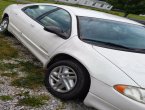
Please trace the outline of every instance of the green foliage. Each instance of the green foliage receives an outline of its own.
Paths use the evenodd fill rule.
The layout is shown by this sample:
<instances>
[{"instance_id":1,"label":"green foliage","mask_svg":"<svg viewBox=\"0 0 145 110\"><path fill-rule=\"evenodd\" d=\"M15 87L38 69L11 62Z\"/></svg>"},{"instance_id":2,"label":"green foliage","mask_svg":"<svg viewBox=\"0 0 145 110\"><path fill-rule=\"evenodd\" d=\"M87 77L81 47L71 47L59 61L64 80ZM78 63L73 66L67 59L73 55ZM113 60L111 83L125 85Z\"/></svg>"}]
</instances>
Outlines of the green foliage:
<instances>
[{"instance_id":1,"label":"green foliage","mask_svg":"<svg viewBox=\"0 0 145 110\"><path fill-rule=\"evenodd\" d=\"M123 11L124 11L126 17L129 13L134 14L145 14L145 0L108 0L106 1L113 5L115 9L119 9Z\"/></svg>"}]
</instances>

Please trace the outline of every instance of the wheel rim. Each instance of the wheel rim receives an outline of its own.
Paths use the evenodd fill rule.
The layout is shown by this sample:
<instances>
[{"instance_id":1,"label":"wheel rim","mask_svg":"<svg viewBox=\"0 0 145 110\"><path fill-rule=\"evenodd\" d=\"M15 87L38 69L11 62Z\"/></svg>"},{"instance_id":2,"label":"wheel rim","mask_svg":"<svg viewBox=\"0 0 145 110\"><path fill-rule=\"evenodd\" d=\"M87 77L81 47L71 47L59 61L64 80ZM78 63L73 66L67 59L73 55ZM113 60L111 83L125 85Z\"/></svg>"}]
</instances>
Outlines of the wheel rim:
<instances>
[{"instance_id":1,"label":"wheel rim","mask_svg":"<svg viewBox=\"0 0 145 110\"><path fill-rule=\"evenodd\" d=\"M2 32L6 30L8 25L8 21L7 20L3 20L0 25L0 32Z\"/></svg>"},{"instance_id":2,"label":"wheel rim","mask_svg":"<svg viewBox=\"0 0 145 110\"><path fill-rule=\"evenodd\" d=\"M51 72L49 78L49 82L51 87L56 91L61 93L65 93L70 91L76 86L77 82L77 76L75 71L71 68L67 66L57 66L59 67L55 67Z\"/></svg>"}]
</instances>

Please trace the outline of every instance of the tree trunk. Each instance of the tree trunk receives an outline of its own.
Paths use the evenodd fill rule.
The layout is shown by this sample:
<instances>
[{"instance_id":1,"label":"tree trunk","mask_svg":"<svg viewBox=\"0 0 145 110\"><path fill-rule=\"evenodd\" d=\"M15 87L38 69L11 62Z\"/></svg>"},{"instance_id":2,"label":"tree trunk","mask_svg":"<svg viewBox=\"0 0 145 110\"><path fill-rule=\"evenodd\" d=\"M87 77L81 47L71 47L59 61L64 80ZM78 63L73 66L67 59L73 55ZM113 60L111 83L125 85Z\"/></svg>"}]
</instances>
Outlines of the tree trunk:
<instances>
[{"instance_id":1,"label":"tree trunk","mask_svg":"<svg viewBox=\"0 0 145 110\"><path fill-rule=\"evenodd\" d=\"M126 17L130 14L128 13L126 13L125 12L124 17Z\"/></svg>"}]
</instances>

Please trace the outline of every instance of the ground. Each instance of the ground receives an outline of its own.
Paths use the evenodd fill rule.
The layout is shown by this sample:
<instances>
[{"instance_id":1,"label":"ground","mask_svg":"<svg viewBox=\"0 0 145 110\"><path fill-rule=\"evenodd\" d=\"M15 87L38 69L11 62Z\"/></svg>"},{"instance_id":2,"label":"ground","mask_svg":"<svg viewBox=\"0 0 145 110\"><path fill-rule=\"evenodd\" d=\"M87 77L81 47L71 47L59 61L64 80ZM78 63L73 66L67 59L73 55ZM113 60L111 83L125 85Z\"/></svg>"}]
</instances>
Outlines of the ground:
<instances>
[{"instance_id":1,"label":"ground","mask_svg":"<svg viewBox=\"0 0 145 110\"><path fill-rule=\"evenodd\" d=\"M0 34L0 110L51 110L93 110L90 108L86 107L83 103L76 101L68 101L64 102L52 96L45 88L43 83L44 75L44 71L42 67L42 64L24 47L14 36L10 34L4 35Z\"/></svg>"}]
</instances>

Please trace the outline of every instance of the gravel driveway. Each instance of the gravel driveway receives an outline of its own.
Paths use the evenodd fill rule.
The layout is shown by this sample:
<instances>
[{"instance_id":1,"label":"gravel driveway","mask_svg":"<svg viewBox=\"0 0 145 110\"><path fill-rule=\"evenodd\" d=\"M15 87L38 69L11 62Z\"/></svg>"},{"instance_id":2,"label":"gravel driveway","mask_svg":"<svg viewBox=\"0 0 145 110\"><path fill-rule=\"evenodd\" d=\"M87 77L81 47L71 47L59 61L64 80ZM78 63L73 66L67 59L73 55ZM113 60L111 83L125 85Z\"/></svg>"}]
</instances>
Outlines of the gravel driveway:
<instances>
[{"instance_id":1,"label":"gravel driveway","mask_svg":"<svg viewBox=\"0 0 145 110\"><path fill-rule=\"evenodd\" d=\"M42 64L22 45L11 35L0 35L1 40L2 40L7 44L7 48L11 48L10 51L12 51L14 55L12 55L13 57L6 57L7 54L2 57L2 59L0 56L0 76L1 74L0 81L0 110L95 110L90 108L87 107L82 103L75 101L62 102L62 101L54 97L49 93L47 91L41 82L42 79L38 79L41 81L37 82L36 83L37 79L41 76L35 78L35 74L39 72L43 74ZM2 47L1 53L2 52L6 53L5 47ZM27 68L30 64L31 68ZM15 54L14 53L14 49L16 51ZM34 74L31 74L32 71ZM0 47L1 49L1 45L0 43Z\"/></svg>"}]
</instances>

